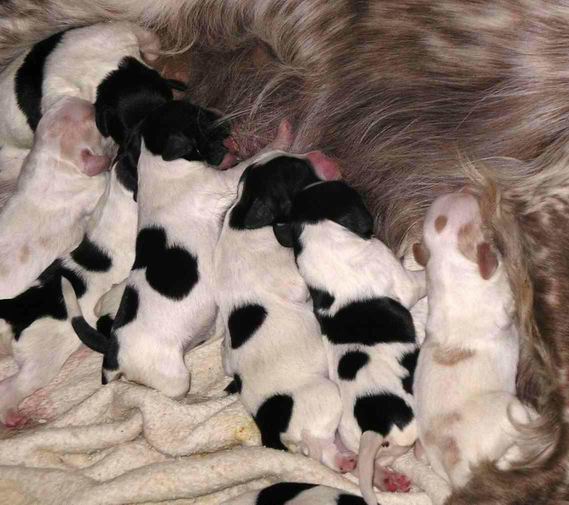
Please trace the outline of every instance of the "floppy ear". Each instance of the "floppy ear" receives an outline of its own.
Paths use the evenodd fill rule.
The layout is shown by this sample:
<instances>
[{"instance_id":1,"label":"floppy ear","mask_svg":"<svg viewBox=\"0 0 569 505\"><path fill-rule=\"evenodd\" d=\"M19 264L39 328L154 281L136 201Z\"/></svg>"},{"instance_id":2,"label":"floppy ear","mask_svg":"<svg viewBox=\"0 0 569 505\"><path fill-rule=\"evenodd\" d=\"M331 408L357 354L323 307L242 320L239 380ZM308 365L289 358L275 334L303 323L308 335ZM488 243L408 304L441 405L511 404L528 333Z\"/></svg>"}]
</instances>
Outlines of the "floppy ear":
<instances>
[{"instance_id":1,"label":"floppy ear","mask_svg":"<svg viewBox=\"0 0 569 505\"><path fill-rule=\"evenodd\" d=\"M489 280L493 275L496 271L498 266L498 258L496 253L488 242L483 242L477 245L477 262L479 270L481 277L485 280Z\"/></svg>"},{"instance_id":2,"label":"floppy ear","mask_svg":"<svg viewBox=\"0 0 569 505\"><path fill-rule=\"evenodd\" d=\"M116 119L115 114L110 108L101 106L95 106L95 122L98 129L102 136L106 137L110 136L111 124Z\"/></svg>"},{"instance_id":3,"label":"floppy ear","mask_svg":"<svg viewBox=\"0 0 569 505\"><path fill-rule=\"evenodd\" d=\"M430 252L423 243L414 243L412 249L414 258L417 263L425 268L430 258Z\"/></svg>"},{"instance_id":4,"label":"floppy ear","mask_svg":"<svg viewBox=\"0 0 569 505\"><path fill-rule=\"evenodd\" d=\"M171 161L182 158L195 151L196 147L195 139L189 137L180 132L171 133L166 140L162 153L162 158L166 161Z\"/></svg>"},{"instance_id":5,"label":"floppy ear","mask_svg":"<svg viewBox=\"0 0 569 505\"><path fill-rule=\"evenodd\" d=\"M280 245L284 247L291 248L293 247L292 231L290 223L284 222L279 223L273 223L273 231L276 238Z\"/></svg>"},{"instance_id":6,"label":"floppy ear","mask_svg":"<svg viewBox=\"0 0 569 505\"><path fill-rule=\"evenodd\" d=\"M257 229L262 227L271 225L274 220L274 215L273 211L266 202L265 202L259 198L255 198L247 208L243 209L243 213L242 222L245 229Z\"/></svg>"},{"instance_id":7,"label":"floppy ear","mask_svg":"<svg viewBox=\"0 0 569 505\"><path fill-rule=\"evenodd\" d=\"M362 238L367 239L371 238L373 231L373 218L363 204L358 202L357 204L351 205L349 211L341 214L337 219L334 219L337 223L351 231Z\"/></svg>"}]
</instances>

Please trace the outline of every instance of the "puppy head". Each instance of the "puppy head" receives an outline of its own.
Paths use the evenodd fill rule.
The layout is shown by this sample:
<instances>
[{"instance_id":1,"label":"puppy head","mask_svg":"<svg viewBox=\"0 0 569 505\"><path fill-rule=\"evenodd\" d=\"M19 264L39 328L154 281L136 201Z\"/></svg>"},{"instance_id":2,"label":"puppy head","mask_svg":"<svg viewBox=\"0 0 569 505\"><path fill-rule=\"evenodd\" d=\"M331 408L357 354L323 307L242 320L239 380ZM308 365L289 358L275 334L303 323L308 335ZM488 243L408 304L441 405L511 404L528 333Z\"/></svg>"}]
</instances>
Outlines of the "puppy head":
<instances>
[{"instance_id":1,"label":"puppy head","mask_svg":"<svg viewBox=\"0 0 569 505\"><path fill-rule=\"evenodd\" d=\"M144 121L140 131L146 147L152 154L160 156L166 161L181 159L189 161L199 161L214 165L222 163L229 149L224 145L229 137L229 130L226 126L218 124L219 116L213 112L184 101L169 101L151 112Z\"/></svg>"},{"instance_id":2,"label":"puppy head","mask_svg":"<svg viewBox=\"0 0 569 505\"><path fill-rule=\"evenodd\" d=\"M110 137L119 145L123 143L132 130L149 112L167 101L173 99L172 87L168 81L162 78L158 72L146 66L134 58L126 57L121 62L118 68L109 74L98 87L95 105L97 126L102 134L106 137Z\"/></svg>"},{"instance_id":3,"label":"puppy head","mask_svg":"<svg viewBox=\"0 0 569 505\"><path fill-rule=\"evenodd\" d=\"M50 153L57 158L68 163L58 164L57 166L62 168L71 165L80 173L89 176L95 176L110 168L111 158L109 151L109 147L97 129L95 122L93 105L85 100L74 97L64 97L54 104L43 116L39 123L34 140L34 149L49 149Z\"/></svg>"},{"instance_id":4,"label":"puppy head","mask_svg":"<svg viewBox=\"0 0 569 505\"><path fill-rule=\"evenodd\" d=\"M352 188L342 181L329 181L308 187L298 193L293 202L291 214L291 222L295 223L292 228L293 242L297 239L303 225L308 223L313 224L327 220L333 221L363 239L370 239L373 233L373 218L365 206L361 196Z\"/></svg>"},{"instance_id":5,"label":"puppy head","mask_svg":"<svg viewBox=\"0 0 569 505\"><path fill-rule=\"evenodd\" d=\"M238 200L231 211L230 218L230 226L237 229L256 229L271 225L280 241L279 234L287 235L292 202L295 195L307 186L321 180L314 166L306 159L280 152L275 153L248 167L244 172L241 179L238 192Z\"/></svg>"},{"instance_id":6,"label":"puppy head","mask_svg":"<svg viewBox=\"0 0 569 505\"><path fill-rule=\"evenodd\" d=\"M414 245L413 250L416 261L425 267L433 257L437 257L440 265L454 258L462 258L477 265L477 269L481 278L485 280L492 278L496 271L499 263L497 251L484 234L480 209L477 199L473 195L466 193L453 193L439 197L434 201L426 215L423 232L423 243Z\"/></svg>"}]
</instances>

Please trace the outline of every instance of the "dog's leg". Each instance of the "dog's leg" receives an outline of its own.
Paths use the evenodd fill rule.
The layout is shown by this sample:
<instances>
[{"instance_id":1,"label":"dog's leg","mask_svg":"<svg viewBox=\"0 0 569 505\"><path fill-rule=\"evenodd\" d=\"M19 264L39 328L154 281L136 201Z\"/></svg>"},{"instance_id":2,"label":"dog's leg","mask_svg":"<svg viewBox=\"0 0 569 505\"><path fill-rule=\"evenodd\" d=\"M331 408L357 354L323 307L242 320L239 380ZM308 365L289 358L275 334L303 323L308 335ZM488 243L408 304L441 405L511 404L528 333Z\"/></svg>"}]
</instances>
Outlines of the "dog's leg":
<instances>
[{"instance_id":1,"label":"dog's leg","mask_svg":"<svg viewBox=\"0 0 569 505\"><path fill-rule=\"evenodd\" d=\"M342 473L352 472L355 468L357 463L357 455L341 446L337 445L335 439L325 439L316 437L310 434L307 430L303 430L302 437L302 453L313 459L320 461L325 465L333 469Z\"/></svg>"}]
</instances>

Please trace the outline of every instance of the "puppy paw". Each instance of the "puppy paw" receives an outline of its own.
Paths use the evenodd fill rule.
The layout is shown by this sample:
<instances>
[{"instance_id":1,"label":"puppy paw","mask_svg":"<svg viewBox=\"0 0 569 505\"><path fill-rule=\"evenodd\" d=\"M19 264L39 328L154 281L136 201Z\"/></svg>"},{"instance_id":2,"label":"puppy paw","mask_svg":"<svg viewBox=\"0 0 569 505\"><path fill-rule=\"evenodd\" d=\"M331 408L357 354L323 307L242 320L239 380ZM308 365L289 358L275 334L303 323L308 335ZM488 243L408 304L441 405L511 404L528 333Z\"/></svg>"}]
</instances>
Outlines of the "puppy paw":
<instances>
[{"instance_id":1,"label":"puppy paw","mask_svg":"<svg viewBox=\"0 0 569 505\"><path fill-rule=\"evenodd\" d=\"M410 491L411 486L411 482L405 475L395 472L389 470L385 470L383 475L381 485L377 487L389 492L393 492L406 493Z\"/></svg>"},{"instance_id":2,"label":"puppy paw","mask_svg":"<svg viewBox=\"0 0 569 505\"><path fill-rule=\"evenodd\" d=\"M335 457L335 464L338 469L340 473L347 473L352 471L356 468L357 464L357 457L354 453L349 452L345 453L338 453Z\"/></svg>"}]
</instances>

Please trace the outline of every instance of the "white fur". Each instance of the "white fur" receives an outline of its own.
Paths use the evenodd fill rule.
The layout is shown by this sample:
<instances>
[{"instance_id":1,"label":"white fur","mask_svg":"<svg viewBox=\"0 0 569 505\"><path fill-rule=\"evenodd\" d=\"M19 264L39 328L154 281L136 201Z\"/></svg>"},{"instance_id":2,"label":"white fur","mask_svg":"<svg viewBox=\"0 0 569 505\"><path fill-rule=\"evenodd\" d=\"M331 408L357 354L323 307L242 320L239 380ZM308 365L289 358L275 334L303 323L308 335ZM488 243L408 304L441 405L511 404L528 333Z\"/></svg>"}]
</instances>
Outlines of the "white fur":
<instances>
[{"instance_id":1,"label":"white fur","mask_svg":"<svg viewBox=\"0 0 569 505\"><path fill-rule=\"evenodd\" d=\"M16 190L0 212L0 298L12 298L29 287L44 269L56 259L68 253L79 243L91 214L103 192L107 181L107 175L87 176L82 157L105 159L103 141L96 128L92 114L92 106L85 101L73 98L66 98L59 101L40 121L32 149L25 159L17 184ZM83 118L80 112L85 112L91 115Z\"/></svg>"},{"instance_id":2,"label":"white fur","mask_svg":"<svg viewBox=\"0 0 569 505\"><path fill-rule=\"evenodd\" d=\"M0 383L0 421L5 422L9 419L15 424L21 421L15 410L20 402L36 390L50 382L57 374L68 357L82 345L70 324L70 318L63 320L56 320L50 317L43 317L35 321L22 332L18 340L14 340L11 327L2 320L2 307L0 303L0 338L13 355L19 368L18 372ZM87 236L112 259L112 266L107 272L96 272L87 270L75 262L70 255L62 259L63 265L74 272L82 278L87 288L85 293L79 300L81 311L92 325L96 322L95 306L103 294L127 276L134 258L137 210L132 195L117 179L115 171L113 171L104 196L100 200L87 229Z\"/></svg>"},{"instance_id":3,"label":"white fur","mask_svg":"<svg viewBox=\"0 0 569 505\"><path fill-rule=\"evenodd\" d=\"M353 302L375 298L388 297L397 301L409 310L425 293L424 272L412 272L405 269L388 247L375 238L364 239L333 221L326 220L313 224L304 224L300 237L302 250L297 259L299 271L309 286L325 291L334 296L334 301L328 310L317 310L317 316L334 316L339 310ZM416 426L413 420L402 431L395 425L385 438L371 431L363 433L354 415L354 406L357 399L369 393L390 393L401 398L412 408L414 398L404 390L401 380L409 374L398 360L405 354L414 352L417 347L416 343L381 343L370 346L358 344L334 344L324 337L330 377L339 386L343 407L342 417L338 430L342 441L349 450L359 454L358 468L362 493L367 502L375 504L376 500L372 487L374 460L382 467L391 465L396 458L408 450L416 440ZM338 374L338 366L341 358L348 351L360 351L369 355L369 362L359 370L354 380L342 380ZM375 479L381 484L382 476L386 473L379 468ZM389 442L389 448L380 447L383 442Z\"/></svg>"},{"instance_id":4,"label":"white fur","mask_svg":"<svg viewBox=\"0 0 569 505\"><path fill-rule=\"evenodd\" d=\"M63 34L62 39L46 59L43 76L41 110L43 114L63 96L74 96L94 102L98 85L109 73L117 68L120 61L125 57L130 56L142 61L142 53L148 59L152 59L159 51L159 42L156 35L130 22L113 22L72 29ZM7 66L0 75L0 109L2 113L0 120L0 144L23 148L31 147L33 134L17 102L15 91L15 77L27 54L27 52Z\"/></svg>"},{"instance_id":5,"label":"white fur","mask_svg":"<svg viewBox=\"0 0 569 505\"><path fill-rule=\"evenodd\" d=\"M527 423L532 417L532 412L521 404L515 395L515 382L519 349L519 337L514 322L514 301L506 273L501 261L490 278L482 278L477 263L466 258L458 248L458 232L463 225L471 222L480 227L480 211L476 198L465 193L446 195L437 199L428 211L424 226L423 239L430 256L426 266L429 309L425 341L421 349L414 386L419 437L427 458L434 470L456 487L461 487L468 482L473 466L484 461L497 461L516 452L516 438L519 434L512 422ZM435 219L443 214L449 220L441 231L435 230ZM440 360L449 352L463 354L462 359Z\"/></svg>"},{"instance_id":6,"label":"white fur","mask_svg":"<svg viewBox=\"0 0 569 505\"><path fill-rule=\"evenodd\" d=\"M265 400L278 393L290 395L294 401L292 416L286 432L281 435L281 441L292 452L302 452L334 469L338 469L335 436L341 413L341 402L336 385L327 378L328 370L319 327L312 310L308 291L295 266L292 251L279 245L270 226L252 230L238 230L228 226L231 209L227 212L215 254L216 293L222 319L226 328L223 356L225 370L228 375L238 374L243 382L241 399L247 410L254 416ZM249 303L259 304L266 310L267 316L261 326L249 340L237 349L232 349L227 323L233 310ZM258 163L261 164L282 153L267 153ZM241 183L238 200L243 188Z\"/></svg>"}]
</instances>

